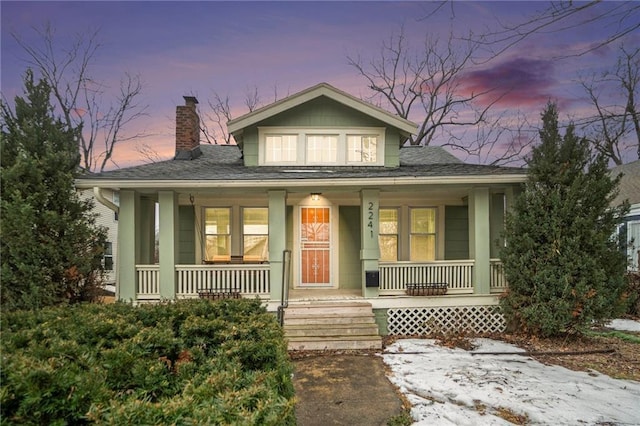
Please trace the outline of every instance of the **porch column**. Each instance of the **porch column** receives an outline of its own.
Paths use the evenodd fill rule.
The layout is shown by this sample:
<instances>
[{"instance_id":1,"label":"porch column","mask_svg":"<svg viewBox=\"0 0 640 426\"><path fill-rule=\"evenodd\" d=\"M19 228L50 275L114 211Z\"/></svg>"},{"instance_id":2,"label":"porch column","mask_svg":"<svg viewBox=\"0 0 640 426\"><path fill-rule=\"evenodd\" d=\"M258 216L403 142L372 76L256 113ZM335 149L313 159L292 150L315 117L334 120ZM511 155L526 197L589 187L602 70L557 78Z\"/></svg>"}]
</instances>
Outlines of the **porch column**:
<instances>
[{"instance_id":1,"label":"porch column","mask_svg":"<svg viewBox=\"0 0 640 426\"><path fill-rule=\"evenodd\" d=\"M379 271L379 260L380 254L378 238L379 230L379 190L375 189L365 189L361 191L361 244L360 257L362 264L362 288L364 297L377 297L379 294L379 287L366 287L366 271Z\"/></svg>"},{"instance_id":2,"label":"porch column","mask_svg":"<svg viewBox=\"0 0 640 426\"><path fill-rule=\"evenodd\" d=\"M177 236L178 228L178 196L172 191L160 191L158 195L159 207L159 290L161 299L174 300L176 292L176 275L175 268L178 250L177 246L178 240Z\"/></svg>"},{"instance_id":3,"label":"porch column","mask_svg":"<svg viewBox=\"0 0 640 426\"><path fill-rule=\"evenodd\" d=\"M490 231L490 197L488 188L474 188L470 191L469 202L469 230L470 234L469 239L470 245L469 250L471 258L475 261L473 269L474 294L490 294L490 254L491 250Z\"/></svg>"},{"instance_id":4,"label":"porch column","mask_svg":"<svg viewBox=\"0 0 640 426\"><path fill-rule=\"evenodd\" d=\"M280 300L282 295L283 263L283 252L286 248L286 190L272 190L268 192L268 218L270 278L270 296L271 300Z\"/></svg>"},{"instance_id":5,"label":"porch column","mask_svg":"<svg viewBox=\"0 0 640 426\"><path fill-rule=\"evenodd\" d=\"M140 199L138 194L132 190L120 190L118 225L118 249L117 258L118 272L116 294L116 299L126 301L132 301L136 300L137 285L136 264L139 260L140 252L140 240L136 226L140 212Z\"/></svg>"}]
</instances>

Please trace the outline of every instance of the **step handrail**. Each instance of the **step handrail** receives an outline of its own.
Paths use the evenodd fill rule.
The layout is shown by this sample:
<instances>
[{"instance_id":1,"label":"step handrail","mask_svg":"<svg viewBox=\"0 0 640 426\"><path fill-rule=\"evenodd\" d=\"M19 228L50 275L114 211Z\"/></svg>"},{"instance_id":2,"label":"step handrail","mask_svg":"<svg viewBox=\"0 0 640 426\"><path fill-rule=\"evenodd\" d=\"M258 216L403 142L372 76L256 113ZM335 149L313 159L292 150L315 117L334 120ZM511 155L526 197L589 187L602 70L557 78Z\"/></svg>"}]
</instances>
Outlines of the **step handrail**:
<instances>
[{"instance_id":1,"label":"step handrail","mask_svg":"<svg viewBox=\"0 0 640 426\"><path fill-rule=\"evenodd\" d=\"M278 321L281 327L284 325L284 309L288 308L289 294L290 268L291 268L291 250L283 250L282 277L281 302L277 309L277 313Z\"/></svg>"}]
</instances>

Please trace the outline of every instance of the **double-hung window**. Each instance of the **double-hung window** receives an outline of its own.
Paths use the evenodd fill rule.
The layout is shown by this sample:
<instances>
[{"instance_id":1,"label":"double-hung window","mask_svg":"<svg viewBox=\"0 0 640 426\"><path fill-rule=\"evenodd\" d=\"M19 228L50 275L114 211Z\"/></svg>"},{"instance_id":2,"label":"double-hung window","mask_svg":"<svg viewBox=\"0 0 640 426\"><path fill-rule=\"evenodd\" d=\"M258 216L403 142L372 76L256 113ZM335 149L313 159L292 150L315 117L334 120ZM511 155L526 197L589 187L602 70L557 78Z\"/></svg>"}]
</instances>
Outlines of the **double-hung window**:
<instances>
[{"instance_id":1,"label":"double-hung window","mask_svg":"<svg viewBox=\"0 0 640 426\"><path fill-rule=\"evenodd\" d=\"M243 208L243 222L242 226L243 232L243 259L250 261L264 261L268 260L268 208Z\"/></svg>"},{"instance_id":2,"label":"double-hung window","mask_svg":"<svg viewBox=\"0 0 640 426\"><path fill-rule=\"evenodd\" d=\"M230 259L231 253L231 208L205 208L205 260L210 261L220 261Z\"/></svg>"},{"instance_id":3,"label":"double-hung window","mask_svg":"<svg viewBox=\"0 0 640 426\"><path fill-rule=\"evenodd\" d=\"M436 250L436 208L412 208L410 211L410 261L428 261L435 260Z\"/></svg>"},{"instance_id":4,"label":"double-hung window","mask_svg":"<svg viewBox=\"0 0 640 426\"><path fill-rule=\"evenodd\" d=\"M297 135L293 134L281 134L279 135L267 135L265 138L265 163L292 163L296 161L297 157Z\"/></svg>"},{"instance_id":5,"label":"double-hung window","mask_svg":"<svg viewBox=\"0 0 640 426\"><path fill-rule=\"evenodd\" d=\"M379 209L379 237L380 257L380 261L398 261L398 209Z\"/></svg>"},{"instance_id":6,"label":"double-hung window","mask_svg":"<svg viewBox=\"0 0 640 426\"><path fill-rule=\"evenodd\" d=\"M377 163L377 136L373 135L350 135L347 137L348 145L348 163Z\"/></svg>"},{"instance_id":7,"label":"double-hung window","mask_svg":"<svg viewBox=\"0 0 640 426\"><path fill-rule=\"evenodd\" d=\"M306 149L307 157L306 159L308 164L335 164L337 159L337 149L338 137L335 135L307 135L307 144Z\"/></svg>"},{"instance_id":8,"label":"double-hung window","mask_svg":"<svg viewBox=\"0 0 640 426\"><path fill-rule=\"evenodd\" d=\"M113 247L112 242L106 242L105 246L105 250L103 255L104 265L104 270L107 271L113 271Z\"/></svg>"}]
</instances>

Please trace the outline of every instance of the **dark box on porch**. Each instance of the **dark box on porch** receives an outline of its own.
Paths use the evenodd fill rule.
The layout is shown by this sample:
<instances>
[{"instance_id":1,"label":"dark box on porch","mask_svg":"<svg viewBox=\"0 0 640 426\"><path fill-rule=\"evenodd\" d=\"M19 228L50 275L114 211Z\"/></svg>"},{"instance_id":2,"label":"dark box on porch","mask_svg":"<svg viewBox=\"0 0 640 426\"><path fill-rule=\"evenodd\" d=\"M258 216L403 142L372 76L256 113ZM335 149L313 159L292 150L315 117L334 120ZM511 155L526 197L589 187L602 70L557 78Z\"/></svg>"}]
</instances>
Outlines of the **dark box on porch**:
<instances>
[{"instance_id":1,"label":"dark box on porch","mask_svg":"<svg viewBox=\"0 0 640 426\"><path fill-rule=\"evenodd\" d=\"M365 285L367 288L372 287L379 287L379 271L365 271Z\"/></svg>"}]
</instances>

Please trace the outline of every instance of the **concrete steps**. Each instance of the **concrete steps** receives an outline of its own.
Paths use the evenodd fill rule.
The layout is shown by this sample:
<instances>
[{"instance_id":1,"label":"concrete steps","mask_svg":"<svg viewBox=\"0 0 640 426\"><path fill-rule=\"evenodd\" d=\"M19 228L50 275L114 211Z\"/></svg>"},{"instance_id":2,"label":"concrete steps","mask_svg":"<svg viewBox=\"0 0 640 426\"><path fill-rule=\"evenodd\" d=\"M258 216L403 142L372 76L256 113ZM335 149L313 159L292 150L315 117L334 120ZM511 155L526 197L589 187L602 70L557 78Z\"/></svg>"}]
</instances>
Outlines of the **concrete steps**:
<instances>
[{"instance_id":1,"label":"concrete steps","mask_svg":"<svg viewBox=\"0 0 640 426\"><path fill-rule=\"evenodd\" d=\"M284 321L284 329L288 342L288 350L349 350L382 349L382 342L372 309L370 304L362 302L313 302L311 303L293 303L285 310Z\"/></svg>"}]
</instances>

